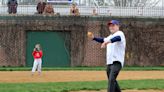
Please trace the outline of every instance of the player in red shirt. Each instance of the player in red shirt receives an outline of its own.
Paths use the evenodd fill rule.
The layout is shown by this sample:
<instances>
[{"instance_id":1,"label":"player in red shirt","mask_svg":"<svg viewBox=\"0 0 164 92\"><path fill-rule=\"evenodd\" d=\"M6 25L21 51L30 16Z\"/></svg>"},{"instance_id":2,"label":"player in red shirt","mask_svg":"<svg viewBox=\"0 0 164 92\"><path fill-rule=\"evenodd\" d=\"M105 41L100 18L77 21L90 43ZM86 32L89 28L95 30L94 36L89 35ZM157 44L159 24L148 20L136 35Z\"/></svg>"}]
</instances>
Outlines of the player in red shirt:
<instances>
[{"instance_id":1,"label":"player in red shirt","mask_svg":"<svg viewBox=\"0 0 164 92\"><path fill-rule=\"evenodd\" d=\"M33 58L34 56L34 61L32 71L32 77L33 75L36 70L37 69L40 76L41 72L42 64L42 60L43 52L42 52L40 44L36 44L33 52L32 51Z\"/></svg>"}]
</instances>

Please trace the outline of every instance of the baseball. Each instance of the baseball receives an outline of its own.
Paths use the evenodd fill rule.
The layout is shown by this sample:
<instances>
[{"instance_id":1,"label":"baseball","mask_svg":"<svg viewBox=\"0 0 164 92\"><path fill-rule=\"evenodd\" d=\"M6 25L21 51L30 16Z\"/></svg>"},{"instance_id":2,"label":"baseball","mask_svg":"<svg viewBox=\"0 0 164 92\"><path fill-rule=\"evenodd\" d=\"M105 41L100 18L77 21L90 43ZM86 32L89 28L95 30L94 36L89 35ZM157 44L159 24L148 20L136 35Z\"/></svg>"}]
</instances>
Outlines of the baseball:
<instances>
[{"instance_id":1,"label":"baseball","mask_svg":"<svg viewBox=\"0 0 164 92\"><path fill-rule=\"evenodd\" d=\"M88 37L92 37L93 35L93 33L91 32L89 32L87 33Z\"/></svg>"}]
</instances>

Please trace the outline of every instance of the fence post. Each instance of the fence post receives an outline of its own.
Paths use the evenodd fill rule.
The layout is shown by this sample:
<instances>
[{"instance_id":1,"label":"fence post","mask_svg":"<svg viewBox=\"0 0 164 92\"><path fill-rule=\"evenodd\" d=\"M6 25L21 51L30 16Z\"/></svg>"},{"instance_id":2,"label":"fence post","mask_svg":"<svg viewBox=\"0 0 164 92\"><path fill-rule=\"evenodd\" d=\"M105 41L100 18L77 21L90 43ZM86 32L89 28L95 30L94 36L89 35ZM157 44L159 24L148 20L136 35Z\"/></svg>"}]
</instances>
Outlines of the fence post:
<instances>
[{"instance_id":1,"label":"fence post","mask_svg":"<svg viewBox=\"0 0 164 92\"><path fill-rule=\"evenodd\" d=\"M162 10L164 10L164 0L162 0ZM164 12L162 12L162 16L164 16Z\"/></svg>"}]
</instances>

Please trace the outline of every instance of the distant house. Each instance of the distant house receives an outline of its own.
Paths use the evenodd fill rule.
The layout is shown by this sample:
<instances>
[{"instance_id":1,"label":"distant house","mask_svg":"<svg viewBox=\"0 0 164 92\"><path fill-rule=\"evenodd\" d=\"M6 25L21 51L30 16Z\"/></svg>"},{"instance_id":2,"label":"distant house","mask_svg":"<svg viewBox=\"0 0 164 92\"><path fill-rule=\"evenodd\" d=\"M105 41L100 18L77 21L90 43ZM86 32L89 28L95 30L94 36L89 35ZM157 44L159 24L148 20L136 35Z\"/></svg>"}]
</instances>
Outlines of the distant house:
<instances>
[{"instance_id":1,"label":"distant house","mask_svg":"<svg viewBox=\"0 0 164 92\"><path fill-rule=\"evenodd\" d=\"M36 0L18 0L16 1L20 4L18 5L28 5L31 4L29 5L34 4L36 3ZM6 5L8 1L9 0L0 0L0 5Z\"/></svg>"}]
</instances>

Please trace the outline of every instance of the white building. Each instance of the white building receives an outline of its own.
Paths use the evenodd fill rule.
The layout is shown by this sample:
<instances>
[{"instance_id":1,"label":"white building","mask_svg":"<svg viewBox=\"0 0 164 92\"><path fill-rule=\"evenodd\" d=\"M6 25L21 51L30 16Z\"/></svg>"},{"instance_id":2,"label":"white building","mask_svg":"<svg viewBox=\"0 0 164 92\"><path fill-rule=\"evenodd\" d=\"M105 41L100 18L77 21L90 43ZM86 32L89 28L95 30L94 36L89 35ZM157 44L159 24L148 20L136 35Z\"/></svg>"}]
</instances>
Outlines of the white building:
<instances>
[{"instance_id":1,"label":"white building","mask_svg":"<svg viewBox=\"0 0 164 92\"><path fill-rule=\"evenodd\" d=\"M73 0L73 2L77 3L79 5L89 6L97 4L103 5L108 4L108 1L110 0ZM26 5L30 4L34 4L38 1L36 0L17 0L19 4L23 4ZM8 0L0 0L0 5L6 5ZM48 0L44 0L46 1Z\"/></svg>"},{"instance_id":2,"label":"white building","mask_svg":"<svg viewBox=\"0 0 164 92\"><path fill-rule=\"evenodd\" d=\"M31 4L35 4L36 2L36 0L17 0L19 4L27 5ZM9 0L0 0L0 5L6 5L8 1Z\"/></svg>"},{"instance_id":3,"label":"white building","mask_svg":"<svg viewBox=\"0 0 164 92\"><path fill-rule=\"evenodd\" d=\"M100 5L98 6L102 5L100 6L107 5L108 4L109 6L109 0L75 0L73 1L80 5L90 6L95 5Z\"/></svg>"}]
</instances>

